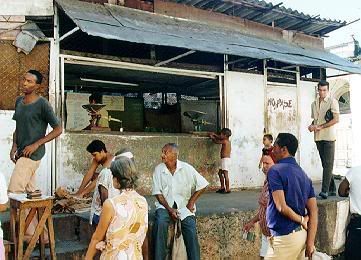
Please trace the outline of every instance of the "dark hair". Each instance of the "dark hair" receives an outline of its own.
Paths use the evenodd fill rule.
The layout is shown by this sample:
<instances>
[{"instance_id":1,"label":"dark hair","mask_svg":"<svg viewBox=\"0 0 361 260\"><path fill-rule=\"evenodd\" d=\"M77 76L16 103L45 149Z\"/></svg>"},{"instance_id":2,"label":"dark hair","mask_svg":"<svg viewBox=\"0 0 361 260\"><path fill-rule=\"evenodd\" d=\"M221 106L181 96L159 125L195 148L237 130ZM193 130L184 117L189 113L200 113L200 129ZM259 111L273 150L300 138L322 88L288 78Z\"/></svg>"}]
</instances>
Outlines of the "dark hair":
<instances>
[{"instance_id":1,"label":"dark hair","mask_svg":"<svg viewBox=\"0 0 361 260\"><path fill-rule=\"evenodd\" d=\"M102 94L100 93L94 92L96 93L92 93L89 97L89 103L93 103L93 101L97 104L101 104L102 102Z\"/></svg>"},{"instance_id":2,"label":"dark hair","mask_svg":"<svg viewBox=\"0 0 361 260\"><path fill-rule=\"evenodd\" d=\"M43 79L43 77L41 73L39 71L35 70L29 70L27 73L34 75L36 78L36 84L41 84Z\"/></svg>"},{"instance_id":3,"label":"dark hair","mask_svg":"<svg viewBox=\"0 0 361 260\"><path fill-rule=\"evenodd\" d=\"M98 140L93 140L87 147L86 149L89 153L100 152L103 150L105 152L107 152L105 145L102 141Z\"/></svg>"},{"instance_id":4,"label":"dark hair","mask_svg":"<svg viewBox=\"0 0 361 260\"><path fill-rule=\"evenodd\" d=\"M286 147L291 156L295 156L295 154L298 148L298 142L297 138L293 135L289 133L279 133L277 137L275 143L276 144L280 147Z\"/></svg>"},{"instance_id":5,"label":"dark hair","mask_svg":"<svg viewBox=\"0 0 361 260\"><path fill-rule=\"evenodd\" d=\"M222 128L220 132L224 134L225 136L230 137L232 134L231 130L228 128Z\"/></svg>"},{"instance_id":6,"label":"dark hair","mask_svg":"<svg viewBox=\"0 0 361 260\"><path fill-rule=\"evenodd\" d=\"M126 157L117 157L111 164L110 169L114 178L116 178L120 185L120 189L133 188L137 187L136 186L137 176L137 172L135 164L133 161Z\"/></svg>"},{"instance_id":7,"label":"dark hair","mask_svg":"<svg viewBox=\"0 0 361 260\"><path fill-rule=\"evenodd\" d=\"M319 88L319 87L323 86L327 86L328 91L329 89L329 82L328 82L325 80L321 80L319 81L317 87L318 85L318 90Z\"/></svg>"},{"instance_id":8,"label":"dark hair","mask_svg":"<svg viewBox=\"0 0 361 260\"><path fill-rule=\"evenodd\" d=\"M273 136L270 134L264 134L264 136L262 137L266 138L272 142L273 142Z\"/></svg>"}]
</instances>

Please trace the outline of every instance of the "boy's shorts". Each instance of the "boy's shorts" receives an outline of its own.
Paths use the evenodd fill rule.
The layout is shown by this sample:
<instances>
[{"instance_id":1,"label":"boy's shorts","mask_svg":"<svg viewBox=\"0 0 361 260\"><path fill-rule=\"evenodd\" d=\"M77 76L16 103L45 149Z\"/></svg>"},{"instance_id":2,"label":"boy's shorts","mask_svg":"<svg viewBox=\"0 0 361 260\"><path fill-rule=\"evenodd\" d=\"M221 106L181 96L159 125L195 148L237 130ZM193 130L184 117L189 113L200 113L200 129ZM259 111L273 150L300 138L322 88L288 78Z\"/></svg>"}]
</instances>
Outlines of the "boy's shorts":
<instances>
[{"instance_id":1,"label":"boy's shorts","mask_svg":"<svg viewBox=\"0 0 361 260\"><path fill-rule=\"evenodd\" d=\"M221 160L220 169L225 171L229 171L230 169L231 162L231 158L221 158Z\"/></svg>"}]
</instances>

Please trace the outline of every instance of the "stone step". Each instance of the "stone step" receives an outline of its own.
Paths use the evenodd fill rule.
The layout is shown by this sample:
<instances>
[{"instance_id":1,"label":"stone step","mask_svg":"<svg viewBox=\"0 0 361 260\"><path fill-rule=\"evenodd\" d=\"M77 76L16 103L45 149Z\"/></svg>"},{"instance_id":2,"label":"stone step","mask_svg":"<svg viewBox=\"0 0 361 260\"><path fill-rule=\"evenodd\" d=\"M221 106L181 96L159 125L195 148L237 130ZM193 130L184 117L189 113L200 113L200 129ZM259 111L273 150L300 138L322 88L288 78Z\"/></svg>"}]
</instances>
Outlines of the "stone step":
<instances>
[{"instance_id":1,"label":"stone step","mask_svg":"<svg viewBox=\"0 0 361 260\"><path fill-rule=\"evenodd\" d=\"M78 217L76 215L72 214L57 214L53 216L54 230L56 243L58 241L63 241L80 240L79 237L79 225L80 221Z\"/></svg>"},{"instance_id":2,"label":"stone step","mask_svg":"<svg viewBox=\"0 0 361 260\"><path fill-rule=\"evenodd\" d=\"M73 241L57 241L55 246L56 246L55 252L56 251L57 260L79 260L83 259L83 255L87 252L88 244L83 241L71 240ZM34 250L32 254L31 258L35 260L35 259L39 258L40 254L39 250ZM50 259L50 249L46 248L45 252L47 260L48 259Z\"/></svg>"}]
</instances>

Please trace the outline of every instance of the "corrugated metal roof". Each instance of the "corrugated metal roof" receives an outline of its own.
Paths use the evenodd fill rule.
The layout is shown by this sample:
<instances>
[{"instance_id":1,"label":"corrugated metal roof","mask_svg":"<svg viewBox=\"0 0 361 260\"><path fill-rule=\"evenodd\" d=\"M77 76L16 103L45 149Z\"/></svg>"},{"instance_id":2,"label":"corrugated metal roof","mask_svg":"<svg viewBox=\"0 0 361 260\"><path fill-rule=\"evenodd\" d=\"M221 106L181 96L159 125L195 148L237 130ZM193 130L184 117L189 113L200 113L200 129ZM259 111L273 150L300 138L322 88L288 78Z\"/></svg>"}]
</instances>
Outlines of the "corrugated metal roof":
<instances>
[{"instance_id":1,"label":"corrugated metal roof","mask_svg":"<svg viewBox=\"0 0 361 260\"><path fill-rule=\"evenodd\" d=\"M242 18L267 25L272 25L274 22L274 26L282 29L298 31L306 34L323 36L328 33L344 26L347 24L345 21L325 19L320 18L319 15L315 16L311 16L285 7L280 4L273 5L272 3L268 3L264 1L254 0L166 0L169 1L189 5L201 9L208 10Z\"/></svg>"},{"instance_id":2,"label":"corrugated metal roof","mask_svg":"<svg viewBox=\"0 0 361 260\"><path fill-rule=\"evenodd\" d=\"M112 5L100 5L77 1L67 0L56 0L59 5L81 30L89 35L112 39L138 43L152 44L162 46L170 46L183 48L200 51L222 54L227 54L262 59L269 59L297 65L317 67L326 67L333 68L353 73L361 73L361 67L328 52L320 50L303 48L295 45L291 45L284 42L272 41L241 34L237 31L209 25L205 23L171 17Z\"/></svg>"}]
</instances>

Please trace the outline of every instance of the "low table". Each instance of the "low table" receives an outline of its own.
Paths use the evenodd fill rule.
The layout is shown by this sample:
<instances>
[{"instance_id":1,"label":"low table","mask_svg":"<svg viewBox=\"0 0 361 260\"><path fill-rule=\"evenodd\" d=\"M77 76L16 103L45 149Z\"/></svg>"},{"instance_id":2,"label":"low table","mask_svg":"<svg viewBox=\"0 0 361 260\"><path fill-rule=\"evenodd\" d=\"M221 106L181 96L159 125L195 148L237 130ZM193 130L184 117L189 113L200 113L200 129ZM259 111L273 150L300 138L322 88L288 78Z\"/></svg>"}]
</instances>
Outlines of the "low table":
<instances>
[{"instance_id":1,"label":"low table","mask_svg":"<svg viewBox=\"0 0 361 260\"><path fill-rule=\"evenodd\" d=\"M44 240L45 228L47 225L49 239L50 253L51 259L56 259L55 248L54 230L52 216L51 212L53 204L53 197L44 196L39 199L27 199L25 194L9 194L10 204L10 224L11 234L14 244L14 255L16 260L29 259L31 254L35 247L37 241L40 240L40 255L41 259L45 259L45 245ZM23 245L25 233L32 220L37 214L38 222L35 231L24 253Z\"/></svg>"}]
</instances>

